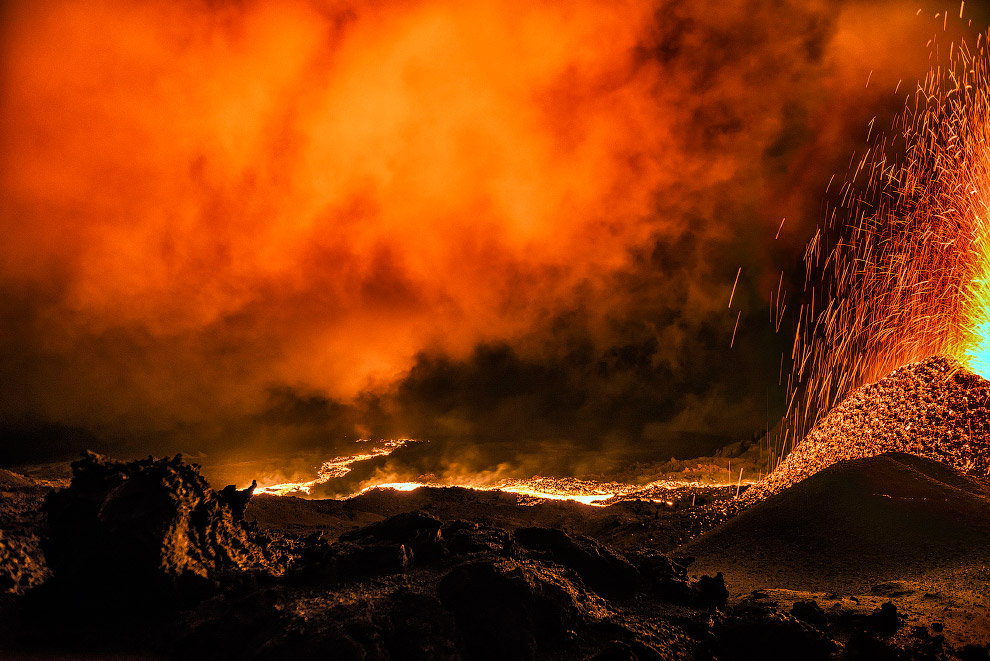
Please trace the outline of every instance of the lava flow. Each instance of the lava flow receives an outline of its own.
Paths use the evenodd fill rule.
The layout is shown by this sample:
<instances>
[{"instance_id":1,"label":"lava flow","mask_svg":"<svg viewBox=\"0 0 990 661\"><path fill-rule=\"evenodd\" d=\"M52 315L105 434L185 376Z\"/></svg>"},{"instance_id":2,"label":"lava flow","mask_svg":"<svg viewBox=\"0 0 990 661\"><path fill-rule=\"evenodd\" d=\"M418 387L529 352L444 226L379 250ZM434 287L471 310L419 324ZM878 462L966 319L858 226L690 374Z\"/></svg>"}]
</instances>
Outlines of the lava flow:
<instances>
[{"instance_id":1,"label":"lava flow","mask_svg":"<svg viewBox=\"0 0 990 661\"><path fill-rule=\"evenodd\" d=\"M636 487L614 483L606 484L569 478L562 479L543 477L535 477L527 480L517 479L503 480L490 485L478 486L459 485L424 482L404 482L375 484L364 488L361 493L376 489L393 489L399 491L409 491L422 487L434 487L455 486L482 491L501 491L525 497L524 503L530 503L541 500L570 500L590 505L603 503L619 495L624 495L636 489Z\"/></svg>"},{"instance_id":2,"label":"lava flow","mask_svg":"<svg viewBox=\"0 0 990 661\"><path fill-rule=\"evenodd\" d=\"M471 485L422 482L403 482L372 484L363 488L359 493L364 493L376 489L390 489L398 491L411 491L421 487L456 487L482 491L499 491L519 496L518 505L534 505L546 500L573 501L587 505L605 506L628 500L645 501L673 506L679 491L687 491L701 487L736 487L740 489L742 485L751 485L754 481L750 479L736 481L704 483L692 480L656 480L644 485L636 485L588 480L535 476L528 479L505 479L488 485Z\"/></svg>"},{"instance_id":3,"label":"lava flow","mask_svg":"<svg viewBox=\"0 0 990 661\"><path fill-rule=\"evenodd\" d=\"M411 439L392 439L381 441L381 446L375 447L366 452L345 456L339 456L323 463L318 470L317 475L313 480L297 482L289 482L258 486L254 492L258 494L283 495L309 495L314 486L325 483L331 479L341 477L350 472L352 464L389 454L396 449L415 441ZM357 443L370 443L369 439L361 439Z\"/></svg>"},{"instance_id":4,"label":"lava flow","mask_svg":"<svg viewBox=\"0 0 990 661\"><path fill-rule=\"evenodd\" d=\"M441 480L427 479L408 481L388 481L379 477L363 482L355 492L337 495L345 498L352 497L377 489L410 491L423 487L443 488L453 487L483 491L498 491L520 496L519 504L529 505L548 500L569 500L588 505L606 505L625 500L640 500L671 505L676 491L700 487L735 487L739 489L754 482L750 474L744 480L741 471L737 476L731 471L731 460L728 469L715 468L701 479L696 475L682 479L658 479L645 484L630 484L614 481L607 482L569 477L533 476L529 478L505 478L487 481L454 478ZM405 445L418 442L412 439L383 440L371 450L344 457L338 457L323 463L314 479L305 481L262 484L255 489L254 493L281 496L314 497L314 487L348 474L357 463L384 456ZM371 443L366 438L359 443Z\"/></svg>"}]
</instances>

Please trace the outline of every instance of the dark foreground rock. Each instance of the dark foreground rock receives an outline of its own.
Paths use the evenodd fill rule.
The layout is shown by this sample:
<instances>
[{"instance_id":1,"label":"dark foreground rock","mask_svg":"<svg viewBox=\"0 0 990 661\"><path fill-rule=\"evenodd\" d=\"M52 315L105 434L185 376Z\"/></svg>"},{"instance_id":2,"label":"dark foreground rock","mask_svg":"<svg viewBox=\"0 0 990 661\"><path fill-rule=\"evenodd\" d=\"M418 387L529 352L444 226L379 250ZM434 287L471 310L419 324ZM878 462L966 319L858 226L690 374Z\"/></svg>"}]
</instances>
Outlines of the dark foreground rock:
<instances>
[{"instance_id":1,"label":"dark foreground rock","mask_svg":"<svg viewBox=\"0 0 990 661\"><path fill-rule=\"evenodd\" d=\"M692 557L669 556L647 547L620 549L589 536L570 534L552 526L518 526L511 529L493 524L481 507L471 520L407 510L337 535L318 532L297 536L262 531L239 516L251 493L228 488L219 494L179 458L120 463L89 455L75 465L73 484L47 498L48 527L44 547L53 578L0 608L0 656L231 659L490 659L707 660L882 658L943 660L981 657L983 641L966 647L948 645L939 630L904 625L904 617L892 600L864 612L804 600L784 607L761 593L733 601L722 574L692 574ZM876 586L886 595L900 594L896 586Z\"/></svg>"},{"instance_id":2,"label":"dark foreground rock","mask_svg":"<svg viewBox=\"0 0 990 661\"><path fill-rule=\"evenodd\" d=\"M0 593L19 593L29 588L36 581L37 577L44 574L44 570L36 557L30 544L20 538L5 538L3 530L0 530Z\"/></svg>"},{"instance_id":3,"label":"dark foreground rock","mask_svg":"<svg viewBox=\"0 0 990 661\"><path fill-rule=\"evenodd\" d=\"M551 528L528 527L517 529L514 534L515 539L520 545L544 558L574 570L588 586L604 596L622 600L630 597L639 589L641 578L639 571L630 563L607 547L587 537L572 538L562 531Z\"/></svg>"},{"instance_id":4,"label":"dark foreground rock","mask_svg":"<svg viewBox=\"0 0 990 661\"><path fill-rule=\"evenodd\" d=\"M572 577L538 563L506 559L486 560L464 563L449 572L438 583L437 590L441 603L453 613L464 645L474 659L529 659L535 656L539 647L565 643L589 624L599 622L610 614L607 604Z\"/></svg>"},{"instance_id":5,"label":"dark foreground rock","mask_svg":"<svg viewBox=\"0 0 990 661\"><path fill-rule=\"evenodd\" d=\"M53 587L72 597L84 597L96 608L170 606L174 602L194 601L212 592L226 573L252 570L276 576L284 571L284 559L265 537L250 530L237 520L238 511L211 489L195 467L183 463L181 456L122 463L89 453L73 464L73 478L69 488L51 493L43 503L49 527L41 542L45 558L55 577Z\"/></svg>"},{"instance_id":6,"label":"dark foreground rock","mask_svg":"<svg viewBox=\"0 0 990 661\"><path fill-rule=\"evenodd\" d=\"M50 576L40 548L39 533L43 516L41 509L42 501L51 488L28 478L0 469L0 600L5 595L21 594L26 590L43 582Z\"/></svg>"},{"instance_id":7,"label":"dark foreground rock","mask_svg":"<svg viewBox=\"0 0 990 661\"><path fill-rule=\"evenodd\" d=\"M716 627L716 642L717 658L727 661L786 661L797 659L812 661L826 661L838 648L827 633L827 625L823 620L815 624L781 612L774 605L763 602L743 602L730 609Z\"/></svg>"}]
</instances>

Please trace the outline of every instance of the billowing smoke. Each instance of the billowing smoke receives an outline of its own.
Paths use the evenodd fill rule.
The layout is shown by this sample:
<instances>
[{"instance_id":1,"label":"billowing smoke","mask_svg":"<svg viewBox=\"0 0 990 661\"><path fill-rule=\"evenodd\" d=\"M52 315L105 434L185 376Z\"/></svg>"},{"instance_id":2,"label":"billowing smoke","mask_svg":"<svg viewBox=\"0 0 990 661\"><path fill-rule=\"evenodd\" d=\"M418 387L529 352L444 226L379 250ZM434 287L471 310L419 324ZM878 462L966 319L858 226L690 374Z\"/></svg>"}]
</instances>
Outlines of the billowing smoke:
<instances>
[{"instance_id":1,"label":"billowing smoke","mask_svg":"<svg viewBox=\"0 0 990 661\"><path fill-rule=\"evenodd\" d=\"M781 407L776 375L790 337L774 336L766 312L768 299L817 222L823 187L864 139L868 120L897 111L896 81L911 87L927 67L925 40L943 21L900 2L571 2L320 2L13 2L4 7L0 167L0 396L5 463L65 455L87 445L124 453L180 451L235 458L334 455L362 436L412 436L434 440L435 454L415 459L418 471L530 470L537 456L552 456L555 471L591 470L608 456L688 454L762 429ZM731 310L726 305L739 267L742 272Z\"/></svg>"}]
</instances>

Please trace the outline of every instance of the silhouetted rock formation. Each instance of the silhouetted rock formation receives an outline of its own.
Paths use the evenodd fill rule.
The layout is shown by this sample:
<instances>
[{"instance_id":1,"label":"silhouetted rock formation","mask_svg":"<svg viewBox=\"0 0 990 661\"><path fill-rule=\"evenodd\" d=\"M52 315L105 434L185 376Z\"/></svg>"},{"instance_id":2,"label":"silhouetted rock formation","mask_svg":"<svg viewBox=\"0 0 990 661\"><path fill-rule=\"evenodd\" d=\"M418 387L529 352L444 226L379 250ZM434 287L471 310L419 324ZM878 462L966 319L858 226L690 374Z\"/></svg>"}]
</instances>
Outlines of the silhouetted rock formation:
<instances>
[{"instance_id":1,"label":"silhouetted rock formation","mask_svg":"<svg viewBox=\"0 0 990 661\"><path fill-rule=\"evenodd\" d=\"M827 633L824 626L819 627L797 617L780 612L773 604L756 601L742 603L730 609L715 629L715 642L716 658L726 661L791 661L797 659L812 661L826 661L838 649Z\"/></svg>"},{"instance_id":2,"label":"silhouetted rock formation","mask_svg":"<svg viewBox=\"0 0 990 661\"><path fill-rule=\"evenodd\" d=\"M257 481L252 479L252 484L247 488L243 490L237 490L235 485L227 485L217 494L220 500L224 502L230 510L234 521L242 521L244 512L257 486Z\"/></svg>"},{"instance_id":3,"label":"silhouetted rock formation","mask_svg":"<svg viewBox=\"0 0 990 661\"><path fill-rule=\"evenodd\" d=\"M465 644L475 659L529 659L534 657L539 643L555 644L567 640L568 633L592 622L600 621L611 613L605 603L582 585L537 563L500 559L476 561L464 564L447 573L437 585L437 592L442 603L453 613Z\"/></svg>"},{"instance_id":4,"label":"silhouetted rock formation","mask_svg":"<svg viewBox=\"0 0 990 661\"><path fill-rule=\"evenodd\" d=\"M213 491L195 467L184 464L180 455L164 459L148 459L126 463L112 461L91 452L72 464L73 478L69 488L49 494L44 506L50 529L42 542L45 558L61 588L118 604L122 596L141 603L200 596L224 571L254 569L276 574L281 572L278 555L268 552L262 538L237 521L230 505Z\"/></svg>"},{"instance_id":5,"label":"silhouetted rock formation","mask_svg":"<svg viewBox=\"0 0 990 661\"><path fill-rule=\"evenodd\" d=\"M367 547L389 547L402 545L404 556L410 559L415 558L421 561L439 558L444 552L441 533L442 522L427 514L419 511L395 515L383 521L341 535L340 540L344 542L357 542Z\"/></svg>"}]
</instances>

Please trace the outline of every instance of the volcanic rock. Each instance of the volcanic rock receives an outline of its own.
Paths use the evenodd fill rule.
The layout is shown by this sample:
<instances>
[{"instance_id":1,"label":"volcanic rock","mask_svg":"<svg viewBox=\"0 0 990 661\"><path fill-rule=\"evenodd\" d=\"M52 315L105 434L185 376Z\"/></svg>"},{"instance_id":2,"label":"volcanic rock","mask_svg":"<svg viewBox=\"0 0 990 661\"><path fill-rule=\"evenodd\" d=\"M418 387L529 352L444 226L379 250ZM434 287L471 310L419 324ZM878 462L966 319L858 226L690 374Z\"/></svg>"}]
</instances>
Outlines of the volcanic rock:
<instances>
[{"instance_id":1,"label":"volcanic rock","mask_svg":"<svg viewBox=\"0 0 990 661\"><path fill-rule=\"evenodd\" d=\"M513 545L513 538L506 530L461 519L445 524L441 531L445 549L453 555L466 555L488 553L499 555L509 555Z\"/></svg>"},{"instance_id":2,"label":"volcanic rock","mask_svg":"<svg viewBox=\"0 0 990 661\"><path fill-rule=\"evenodd\" d=\"M650 550L628 553L628 558L639 571L643 581L642 588L655 595L663 601L672 603L691 604L698 600L697 590L691 587L688 582L686 568L673 562L664 554Z\"/></svg>"},{"instance_id":3,"label":"volcanic rock","mask_svg":"<svg viewBox=\"0 0 990 661\"><path fill-rule=\"evenodd\" d=\"M640 661L641 656L633 646L625 642L616 640L611 642L607 647L600 652L589 659L588 661Z\"/></svg>"},{"instance_id":4,"label":"volcanic rock","mask_svg":"<svg viewBox=\"0 0 990 661\"><path fill-rule=\"evenodd\" d=\"M35 481L25 476L0 468L0 489L7 491L27 488L31 488L35 486Z\"/></svg>"},{"instance_id":5,"label":"volcanic rock","mask_svg":"<svg viewBox=\"0 0 990 661\"><path fill-rule=\"evenodd\" d=\"M43 575L44 571L34 556L32 546L20 538L5 538L3 530L0 530L0 593L7 592L14 593L21 592L37 582L36 577Z\"/></svg>"},{"instance_id":6,"label":"volcanic rock","mask_svg":"<svg viewBox=\"0 0 990 661\"><path fill-rule=\"evenodd\" d=\"M175 656L190 659L239 659L265 656L257 651L274 646L273 642L280 641L285 632L292 624L292 619L275 607L275 601L271 593L262 592L241 597L217 596L200 604L196 611L186 615L182 633L174 643Z\"/></svg>"},{"instance_id":7,"label":"volcanic rock","mask_svg":"<svg viewBox=\"0 0 990 661\"><path fill-rule=\"evenodd\" d=\"M410 591L402 591L392 597L392 611L387 636L390 651L394 659L421 659L425 661L441 661L447 659L458 659L455 640L456 635L452 617L443 608L440 602L432 596Z\"/></svg>"},{"instance_id":8,"label":"volcanic rock","mask_svg":"<svg viewBox=\"0 0 990 661\"><path fill-rule=\"evenodd\" d=\"M401 513L376 523L340 535L340 541L352 541L364 543L376 542L384 544L400 544L404 546L409 556L421 561L441 557L443 550L441 544L441 532L442 522L421 511Z\"/></svg>"},{"instance_id":9,"label":"volcanic rock","mask_svg":"<svg viewBox=\"0 0 990 661\"><path fill-rule=\"evenodd\" d=\"M195 468L184 463L180 456L123 463L112 461L90 452L72 464L73 478L69 488L49 494L44 504L50 530L42 545L46 560L61 587L110 603L149 603L200 594L223 571L255 569L270 573L281 573L280 558L268 551L261 536L252 533L236 520L229 506L211 489Z\"/></svg>"},{"instance_id":10,"label":"volcanic rock","mask_svg":"<svg viewBox=\"0 0 990 661\"><path fill-rule=\"evenodd\" d=\"M725 605L729 595L722 572L718 572L714 576L702 575L693 587L698 598L690 605L696 605L702 607L712 606L717 607L721 607Z\"/></svg>"},{"instance_id":11,"label":"volcanic rock","mask_svg":"<svg viewBox=\"0 0 990 661\"><path fill-rule=\"evenodd\" d=\"M894 633L901 627L901 621L898 615L896 606L891 602L885 602L869 616L867 617L866 624L874 631L882 635L889 635Z\"/></svg>"},{"instance_id":12,"label":"volcanic rock","mask_svg":"<svg viewBox=\"0 0 990 661\"><path fill-rule=\"evenodd\" d=\"M990 556L990 485L935 462L902 453L840 463L759 504L670 557L639 541L617 548L612 528L590 523L585 531L602 530L609 542L548 527L562 509L506 508L495 526L487 503L444 503L451 493L436 491L431 502L397 493L357 527L345 524L296 536L265 537L234 517L237 497L212 493L193 468L174 458L119 464L91 455L77 464L71 487L48 498L53 527L45 544L57 573L52 581L6 602L16 609L0 613L0 651L80 654L225 659L333 658L338 659L614 659L625 660L893 658L947 661L980 635L960 638L958 622L980 625L976 610L954 614L942 608L924 620L917 604L929 590L943 590L957 601L986 586L985 567ZM306 510L346 515L345 504L313 502ZM914 575L933 573L939 587L919 587ZM673 517L664 524L687 524L687 518ZM979 656L986 648L973 646L966 654ZM283 511L301 510L293 498ZM824 610L812 598L833 602ZM947 622L944 633L931 623Z\"/></svg>"},{"instance_id":13,"label":"volcanic rock","mask_svg":"<svg viewBox=\"0 0 990 661\"><path fill-rule=\"evenodd\" d=\"M626 560L607 547L587 537L572 538L562 531L554 528L530 527L517 529L513 534L520 547L539 552L541 557L574 570L582 579L587 586L603 596L615 599L625 599L631 597L638 589L641 577L637 569Z\"/></svg>"},{"instance_id":14,"label":"volcanic rock","mask_svg":"<svg viewBox=\"0 0 990 661\"><path fill-rule=\"evenodd\" d=\"M49 575L39 544L39 531L42 525L41 500L50 488L30 478L0 469L0 595L22 593L26 590L43 582Z\"/></svg>"},{"instance_id":15,"label":"volcanic rock","mask_svg":"<svg viewBox=\"0 0 990 661\"><path fill-rule=\"evenodd\" d=\"M839 658L843 661L898 661L906 657L897 648L878 638L875 634L865 631L855 631L844 647L842 653Z\"/></svg>"},{"instance_id":16,"label":"volcanic rock","mask_svg":"<svg viewBox=\"0 0 990 661\"><path fill-rule=\"evenodd\" d=\"M436 587L442 604L453 613L464 644L474 659L532 659L540 642L560 642L577 628L591 620L599 620L608 614L606 604L597 596L584 590L579 582L573 582L539 563L502 559L474 561L458 566L445 575Z\"/></svg>"},{"instance_id":17,"label":"volcanic rock","mask_svg":"<svg viewBox=\"0 0 990 661\"><path fill-rule=\"evenodd\" d=\"M813 661L828 659L836 649L835 643L822 630L793 616L778 612L771 606L755 602L743 602L730 610L726 617L715 628L717 658L726 661L790 661L794 659Z\"/></svg>"},{"instance_id":18,"label":"volcanic rock","mask_svg":"<svg viewBox=\"0 0 990 661\"><path fill-rule=\"evenodd\" d=\"M228 485L216 494L220 500L224 502L231 511L232 516L235 521L241 521L247 506L252 497L257 486L257 481L252 479L252 484L247 488L243 490L238 490L235 485Z\"/></svg>"},{"instance_id":19,"label":"volcanic rock","mask_svg":"<svg viewBox=\"0 0 990 661\"><path fill-rule=\"evenodd\" d=\"M336 559L337 575L341 580L347 580L401 573L405 571L410 562L410 555L406 548L403 544L388 542L372 542L361 544L342 542L333 546L332 550Z\"/></svg>"},{"instance_id":20,"label":"volcanic rock","mask_svg":"<svg viewBox=\"0 0 990 661\"><path fill-rule=\"evenodd\" d=\"M937 356L924 361L901 367L877 382L863 386L852 393L826 415L769 476L743 494L743 500L752 503L779 492L837 462L874 456L888 452L904 452L942 462L970 475L990 476L990 381L968 371L955 359Z\"/></svg>"},{"instance_id":21,"label":"volcanic rock","mask_svg":"<svg viewBox=\"0 0 990 661\"><path fill-rule=\"evenodd\" d=\"M807 623L816 628L823 631L827 631L827 619L825 613L816 601L799 601L794 603L791 609L790 614L796 618Z\"/></svg>"},{"instance_id":22,"label":"volcanic rock","mask_svg":"<svg viewBox=\"0 0 990 661\"><path fill-rule=\"evenodd\" d=\"M961 661L986 661L990 660L990 643L980 645L974 644L967 644L954 653Z\"/></svg>"}]
</instances>

